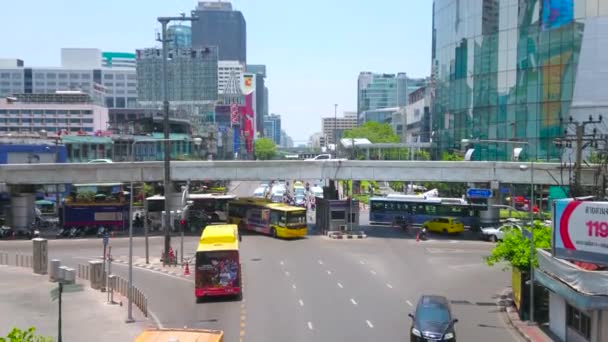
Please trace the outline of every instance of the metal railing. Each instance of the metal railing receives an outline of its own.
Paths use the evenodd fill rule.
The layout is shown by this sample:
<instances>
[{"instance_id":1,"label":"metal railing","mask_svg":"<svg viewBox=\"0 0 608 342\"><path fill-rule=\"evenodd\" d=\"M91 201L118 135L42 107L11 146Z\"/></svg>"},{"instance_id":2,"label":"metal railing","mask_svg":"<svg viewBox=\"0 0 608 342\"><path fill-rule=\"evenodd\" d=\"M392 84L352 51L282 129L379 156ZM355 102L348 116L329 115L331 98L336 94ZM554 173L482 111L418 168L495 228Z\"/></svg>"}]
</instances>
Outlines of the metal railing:
<instances>
[{"instance_id":1,"label":"metal railing","mask_svg":"<svg viewBox=\"0 0 608 342\"><path fill-rule=\"evenodd\" d=\"M111 290L119 294L128 299L129 286L128 285L128 280L114 274L110 279L109 283ZM134 286L132 288L132 298L133 302L145 316L148 317L148 298L138 287ZM91 275L89 265L82 264L78 264L77 273L77 277L84 280L90 280ZM108 275L103 271L102 282L104 285Z\"/></svg>"}]
</instances>

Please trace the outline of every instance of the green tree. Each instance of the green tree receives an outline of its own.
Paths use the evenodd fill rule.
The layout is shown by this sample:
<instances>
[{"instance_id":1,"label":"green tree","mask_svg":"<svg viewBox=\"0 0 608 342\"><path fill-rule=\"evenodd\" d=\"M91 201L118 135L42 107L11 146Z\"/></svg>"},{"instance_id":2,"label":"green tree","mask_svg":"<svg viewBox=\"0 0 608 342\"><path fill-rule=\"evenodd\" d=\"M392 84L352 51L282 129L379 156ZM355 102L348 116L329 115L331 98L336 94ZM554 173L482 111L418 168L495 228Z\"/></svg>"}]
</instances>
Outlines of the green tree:
<instances>
[{"instance_id":1,"label":"green tree","mask_svg":"<svg viewBox=\"0 0 608 342\"><path fill-rule=\"evenodd\" d=\"M530 267L530 241L524 237L521 231L514 229L504 235L503 240L496 245L489 256L485 257L485 260L488 265L492 266L500 262L508 262L510 266L524 272L528 271ZM534 243L534 248L551 248L551 228L539 222L535 222L533 227ZM536 255L534 255L533 265L537 265ZM523 229L529 229L527 226Z\"/></svg>"},{"instance_id":2,"label":"green tree","mask_svg":"<svg viewBox=\"0 0 608 342\"><path fill-rule=\"evenodd\" d=\"M5 337L0 337L0 342L52 342L53 338L35 335L35 327L31 327L27 330L22 330L17 328L13 328L11 332Z\"/></svg>"},{"instance_id":3,"label":"green tree","mask_svg":"<svg viewBox=\"0 0 608 342\"><path fill-rule=\"evenodd\" d=\"M255 144L254 149L255 157L260 160L270 160L275 156L276 152L276 146L272 139L268 138L260 138L255 140Z\"/></svg>"},{"instance_id":4,"label":"green tree","mask_svg":"<svg viewBox=\"0 0 608 342\"><path fill-rule=\"evenodd\" d=\"M376 122L372 121L368 121L362 125L349 130L344 131L343 136L345 138L364 138L368 139L371 143L397 143L400 141L400 137L392 131L392 127L388 124L383 124Z\"/></svg>"}]
</instances>

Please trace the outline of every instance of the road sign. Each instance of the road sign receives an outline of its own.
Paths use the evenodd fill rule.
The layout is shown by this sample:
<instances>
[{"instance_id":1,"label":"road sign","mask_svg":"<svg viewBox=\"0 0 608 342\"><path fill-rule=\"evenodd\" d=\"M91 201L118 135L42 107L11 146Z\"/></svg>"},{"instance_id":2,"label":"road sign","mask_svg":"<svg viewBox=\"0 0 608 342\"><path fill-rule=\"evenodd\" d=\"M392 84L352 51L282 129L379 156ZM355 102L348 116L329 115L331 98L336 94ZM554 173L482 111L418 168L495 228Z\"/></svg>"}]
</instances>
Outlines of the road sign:
<instances>
[{"instance_id":1,"label":"road sign","mask_svg":"<svg viewBox=\"0 0 608 342\"><path fill-rule=\"evenodd\" d=\"M491 198L493 195L493 191L490 189L472 188L468 188L466 194L468 198Z\"/></svg>"},{"instance_id":2,"label":"road sign","mask_svg":"<svg viewBox=\"0 0 608 342\"><path fill-rule=\"evenodd\" d=\"M522 232L522 234L526 239L531 240L532 238L532 234L531 230L527 229L523 229Z\"/></svg>"}]
</instances>

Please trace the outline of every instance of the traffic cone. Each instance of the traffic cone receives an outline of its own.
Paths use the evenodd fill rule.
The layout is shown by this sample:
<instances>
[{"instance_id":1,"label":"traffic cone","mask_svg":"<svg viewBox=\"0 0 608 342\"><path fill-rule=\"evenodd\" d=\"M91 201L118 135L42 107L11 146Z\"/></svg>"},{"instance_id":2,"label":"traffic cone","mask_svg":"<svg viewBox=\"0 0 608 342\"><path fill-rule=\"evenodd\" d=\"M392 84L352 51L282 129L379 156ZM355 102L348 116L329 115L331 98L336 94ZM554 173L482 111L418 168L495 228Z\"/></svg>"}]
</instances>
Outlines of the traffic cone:
<instances>
[{"instance_id":1,"label":"traffic cone","mask_svg":"<svg viewBox=\"0 0 608 342\"><path fill-rule=\"evenodd\" d=\"M184 275L186 276L190 275L189 267L189 263L187 262L186 262L184 271Z\"/></svg>"}]
</instances>

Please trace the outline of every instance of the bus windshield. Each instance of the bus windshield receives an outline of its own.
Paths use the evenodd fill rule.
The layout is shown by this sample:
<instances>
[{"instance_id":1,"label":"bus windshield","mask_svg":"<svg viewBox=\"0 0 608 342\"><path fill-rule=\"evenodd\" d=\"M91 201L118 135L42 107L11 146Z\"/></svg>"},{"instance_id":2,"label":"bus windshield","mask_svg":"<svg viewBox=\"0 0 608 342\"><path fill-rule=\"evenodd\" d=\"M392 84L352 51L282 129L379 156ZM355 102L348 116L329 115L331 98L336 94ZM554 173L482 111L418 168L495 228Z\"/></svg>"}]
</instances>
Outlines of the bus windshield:
<instances>
[{"instance_id":1,"label":"bus windshield","mask_svg":"<svg viewBox=\"0 0 608 342\"><path fill-rule=\"evenodd\" d=\"M306 224L306 212L304 211L295 211L293 212L288 212L287 215L287 225L290 226L301 226Z\"/></svg>"}]
</instances>

